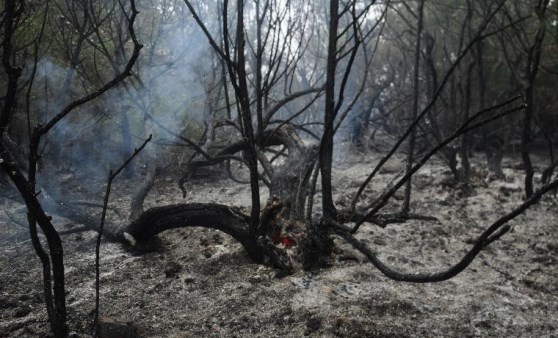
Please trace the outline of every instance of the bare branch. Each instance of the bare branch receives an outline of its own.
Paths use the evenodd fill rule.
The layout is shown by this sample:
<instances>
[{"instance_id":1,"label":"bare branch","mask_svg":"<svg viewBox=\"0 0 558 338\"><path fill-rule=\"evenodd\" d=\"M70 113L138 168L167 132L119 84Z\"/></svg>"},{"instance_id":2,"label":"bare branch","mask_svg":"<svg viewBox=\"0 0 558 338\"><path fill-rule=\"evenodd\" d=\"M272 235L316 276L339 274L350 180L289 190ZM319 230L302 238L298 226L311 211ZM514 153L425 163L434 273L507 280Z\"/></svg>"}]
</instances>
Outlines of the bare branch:
<instances>
[{"instance_id":1,"label":"bare branch","mask_svg":"<svg viewBox=\"0 0 558 338\"><path fill-rule=\"evenodd\" d=\"M427 160L450 143L461 135L469 131L479 127L503 116L524 109L524 104L499 113L475 124L470 124L481 116L491 111L502 107L521 98L518 96L499 105L482 110L472 116L452 135L447 138L432 149L417 162L389 191L385 193L374 202L372 204L374 207L361 220L357 222L353 230L353 233L357 231L366 218L374 214L384 207L391 196L409 179L425 164Z\"/></svg>"},{"instance_id":2,"label":"bare branch","mask_svg":"<svg viewBox=\"0 0 558 338\"><path fill-rule=\"evenodd\" d=\"M94 321L96 328L96 335L99 336L99 314L100 296L99 292L100 284L100 248L108 205L111 190L112 182L133 159L144 149L148 142L152 140L152 135L150 135L139 148L135 149L133 153L129 157L117 170L113 172L112 169L109 173L105 195L103 203L103 207L100 224L96 241L95 262L95 312Z\"/></svg>"},{"instance_id":3,"label":"bare branch","mask_svg":"<svg viewBox=\"0 0 558 338\"><path fill-rule=\"evenodd\" d=\"M450 279L466 269L469 265L481 251L491 243L498 239L509 230L507 223L523 213L530 207L538 202L543 195L550 191L558 188L558 179L536 191L531 197L509 213L501 217L493 223L479 236L474 245L463 257L458 263L443 271L434 273L425 273L421 274L413 273L401 273L389 267L379 259L377 254L360 241L353 236L350 229L343 225L330 220L329 224L331 231L343 238L356 249L365 255L375 267L388 277L394 280L415 283L425 283L438 282Z\"/></svg>"}]
</instances>

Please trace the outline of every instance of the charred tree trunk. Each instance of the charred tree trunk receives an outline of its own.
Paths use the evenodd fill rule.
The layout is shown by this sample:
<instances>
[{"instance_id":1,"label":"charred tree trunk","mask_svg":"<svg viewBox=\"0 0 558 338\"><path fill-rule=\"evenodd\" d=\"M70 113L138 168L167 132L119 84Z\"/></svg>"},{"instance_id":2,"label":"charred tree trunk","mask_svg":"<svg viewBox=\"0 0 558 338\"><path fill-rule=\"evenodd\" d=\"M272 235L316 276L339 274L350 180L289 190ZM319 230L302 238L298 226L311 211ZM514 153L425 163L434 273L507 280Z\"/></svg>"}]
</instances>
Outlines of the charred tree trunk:
<instances>
[{"instance_id":1,"label":"charred tree trunk","mask_svg":"<svg viewBox=\"0 0 558 338\"><path fill-rule=\"evenodd\" d=\"M250 235L251 218L230 207L217 204L182 204L153 208L143 212L142 203L154 177L153 172L134 196L132 203L131 224L118 231L108 229L107 235L113 239L135 243L148 240L162 231L183 227L207 227L217 229L230 235L242 244L251 258L257 262L267 261L280 269L291 270L298 265L306 266L305 262L309 262L314 255L305 253L309 242L306 236L307 229L304 223L304 212L309 192L309 179L317 157L316 146L306 146L291 125L286 124L275 130L267 131L258 139L260 143L256 144L260 162L269 176L271 198L261 212L257 210L260 219L255 234ZM224 149L217 156L191 162L192 170L199 167L217 165L246 150L248 146L247 141L240 141ZM265 147L283 145L286 149L284 159L275 160L280 163L272 165L263 154ZM63 211L66 216L72 213L71 218L90 224L90 228L95 229L94 221L67 208ZM286 248L296 247L296 252L287 253ZM320 257L314 257L317 262Z\"/></svg>"},{"instance_id":2,"label":"charred tree trunk","mask_svg":"<svg viewBox=\"0 0 558 338\"><path fill-rule=\"evenodd\" d=\"M535 98L535 81L538 73L542 50L542 44L544 40L546 32L546 21L545 14L550 0L539 0L534 10L537 16L539 25L533 45L528 49L528 58L526 74L525 102L526 106L523 123L523 129L521 141L521 153L523 161L525 173L525 193L527 199L534 194L533 182L534 170L530 155L530 149L532 140L531 129L532 118L534 110Z\"/></svg>"},{"instance_id":3,"label":"charred tree trunk","mask_svg":"<svg viewBox=\"0 0 558 338\"><path fill-rule=\"evenodd\" d=\"M320 156L319 160L322 188L322 205L324 217L327 218L335 219L337 214L332 195L332 177L331 172L333 155L334 125L336 116L335 87L335 82L337 63L337 46L339 18L339 0L330 0L329 22L329 26L328 30L329 34L327 68L325 94L324 130L320 147Z\"/></svg>"},{"instance_id":4,"label":"charred tree trunk","mask_svg":"<svg viewBox=\"0 0 558 338\"><path fill-rule=\"evenodd\" d=\"M251 259L258 264L267 262L277 268L291 272L298 266L304 266L304 260L308 260L304 245L307 243L305 230L301 223L284 218L280 215L284 205L276 198L272 198L261 212L261 222L258 232L257 241L253 242L250 230L251 217L244 214L234 208L224 205L211 203L196 203L172 205L152 208L146 211L137 219L121 230L118 237L122 241L126 241L133 246L151 239L158 234L166 230L189 227L202 227L216 229L229 235L241 244ZM289 247L295 249L288 252Z\"/></svg>"},{"instance_id":5,"label":"charred tree trunk","mask_svg":"<svg viewBox=\"0 0 558 338\"><path fill-rule=\"evenodd\" d=\"M418 14L417 33L415 48L414 73L413 76L413 100L410 120L413 121L417 118L419 111L418 100L419 102L419 82L420 66L421 44L423 25L424 0L421 0L419 4ZM412 169L414 160L414 155L416 139L416 129L413 129L410 135L407 150L407 155L406 172L408 173ZM410 205L412 185L411 178L406 182L405 189L405 195L402 208L402 214L408 214L410 210Z\"/></svg>"},{"instance_id":6,"label":"charred tree trunk","mask_svg":"<svg viewBox=\"0 0 558 338\"><path fill-rule=\"evenodd\" d=\"M67 336L66 315L65 290L63 248L61 239L51 222L51 218L47 216L41 204L38 200L33 186L23 175L21 171L15 164L7 150L4 147L2 142L0 142L0 167L7 173L11 180L18 190L26 205L29 214L31 237L37 232L35 226L38 223L47 240L50 258L46 254L39 241L33 240L34 247L43 264L43 269L46 274L43 276L45 293L45 299L53 333L57 337L63 337Z\"/></svg>"}]
</instances>

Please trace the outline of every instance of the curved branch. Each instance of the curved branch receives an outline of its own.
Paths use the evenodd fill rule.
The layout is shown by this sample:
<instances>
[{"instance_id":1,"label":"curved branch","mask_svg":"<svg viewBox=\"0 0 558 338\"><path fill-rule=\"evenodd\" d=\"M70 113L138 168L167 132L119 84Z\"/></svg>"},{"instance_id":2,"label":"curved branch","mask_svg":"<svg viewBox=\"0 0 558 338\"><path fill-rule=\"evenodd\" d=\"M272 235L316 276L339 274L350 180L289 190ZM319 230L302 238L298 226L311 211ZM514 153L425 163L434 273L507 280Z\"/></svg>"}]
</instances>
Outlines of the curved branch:
<instances>
[{"instance_id":1,"label":"curved branch","mask_svg":"<svg viewBox=\"0 0 558 338\"><path fill-rule=\"evenodd\" d=\"M190 203L164 206L151 208L146 211L135 220L121 231L123 237L130 235L136 240L145 241L166 230L188 227L203 227L217 229L231 236L243 245L250 257L257 262L261 260L261 253L251 240L249 229L250 218L239 211L225 205L210 203Z\"/></svg>"},{"instance_id":2,"label":"curved branch","mask_svg":"<svg viewBox=\"0 0 558 338\"><path fill-rule=\"evenodd\" d=\"M280 100L265 111L264 125L268 125L276 112L288 103L300 97L313 93L321 93L325 87L323 86L319 88L312 88L296 92L289 95Z\"/></svg>"},{"instance_id":3,"label":"curved branch","mask_svg":"<svg viewBox=\"0 0 558 338\"><path fill-rule=\"evenodd\" d=\"M543 195L552 190L558 188L558 178L551 183L544 186L537 191L527 200L511 212L501 217L493 223L479 236L474 245L463 257L458 263L445 270L440 272L419 274L413 273L402 273L389 267L378 258L376 253L374 252L351 234L351 230L345 226L334 221L329 220L328 224L333 232L343 238L356 249L365 255L371 262L376 267L385 275L393 280L417 283L423 283L438 282L450 279L458 274L468 267L469 265L483 249L493 242L498 239L510 229L507 223L524 212L530 207L538 202Z\"/></svg>"}]
</instances>

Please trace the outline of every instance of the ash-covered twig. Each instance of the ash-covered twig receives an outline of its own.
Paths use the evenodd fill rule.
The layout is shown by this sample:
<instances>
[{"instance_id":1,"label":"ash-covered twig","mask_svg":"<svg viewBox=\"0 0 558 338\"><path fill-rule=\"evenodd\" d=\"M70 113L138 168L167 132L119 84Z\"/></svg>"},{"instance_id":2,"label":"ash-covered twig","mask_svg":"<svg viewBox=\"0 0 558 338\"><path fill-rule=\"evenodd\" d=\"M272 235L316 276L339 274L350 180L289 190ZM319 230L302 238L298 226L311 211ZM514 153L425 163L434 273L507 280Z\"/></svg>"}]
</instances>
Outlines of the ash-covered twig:
<instances>
[{"instance_id":1,"label":"ash-covered twig","mask_svg":"<svg viewBox=\"0 0 558 338\"><path fill-rule=\"evenodd\" d=\"M558 188L558 178L538 190L528 199L512 211L493 222L478 238L473 246L462 258L458 263L440 272L430 273L402 273L391 268L379 259L377 253L372 250L362 242L353 236L349 228L339 223L332 220L328 220L328 224L331 231L344 239L356 249L366 256L375 267L388 277L394 280L417 283L423 283L438 282L450 279L460 273L469 266L469 265L483 249L496 240L500 238L510 229L508 222L522 214L530 207L538 202L544 194L554 189Z\"/></svg>"},{"instance_id":2,"label":"ash-covered twig","mask_svg":"<svg viewBox=\"0 0 558 338\"><path fill-rule=\"evenodd\" d=\"M135 149L132 155L114 172L111 170L108 177L106 190L103 205L102 215L96 242L95 263L95 316L94 321L96 329L96 334L98 337L99 329L98 323L99 315L99 305L100 299L99 295L100 281L100 247L106 215L111 188L113 181L132 160L144 149L148 142L152 140L152 135L150 135L139 148Z\"/></svg>"}]
</instances>

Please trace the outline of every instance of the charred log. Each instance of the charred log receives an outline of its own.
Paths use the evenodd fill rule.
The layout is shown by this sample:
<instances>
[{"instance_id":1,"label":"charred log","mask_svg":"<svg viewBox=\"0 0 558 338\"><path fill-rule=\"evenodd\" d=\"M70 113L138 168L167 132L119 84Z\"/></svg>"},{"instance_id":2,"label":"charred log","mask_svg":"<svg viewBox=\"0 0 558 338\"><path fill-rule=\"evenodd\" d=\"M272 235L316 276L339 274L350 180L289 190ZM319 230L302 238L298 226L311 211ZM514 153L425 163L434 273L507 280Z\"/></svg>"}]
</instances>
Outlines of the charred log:
<instances>
[{"instance_id":1,"label":"charred log","mask_svg":"<svg viewBox=\"0 0 558 338\"><path fill-rule=\"evenodd\" d=\"M193 203L191 204L183 204L164 206L151 208L142 214L134 221L122 230L122 237L126 234L131 235L136 241L146 241L166 230L187 227L205 227L219 230L229 235L242 244L250 257L256 261L262 261L262 253L258 248L256 244L251 241L248 226L250 218L235 209L224 205L209 203Z\"/></svg>"}]
</instances>

